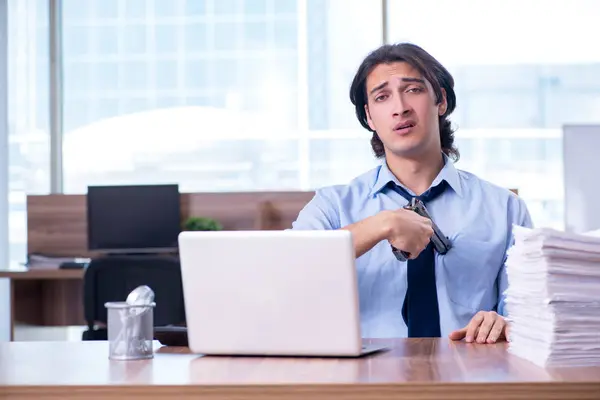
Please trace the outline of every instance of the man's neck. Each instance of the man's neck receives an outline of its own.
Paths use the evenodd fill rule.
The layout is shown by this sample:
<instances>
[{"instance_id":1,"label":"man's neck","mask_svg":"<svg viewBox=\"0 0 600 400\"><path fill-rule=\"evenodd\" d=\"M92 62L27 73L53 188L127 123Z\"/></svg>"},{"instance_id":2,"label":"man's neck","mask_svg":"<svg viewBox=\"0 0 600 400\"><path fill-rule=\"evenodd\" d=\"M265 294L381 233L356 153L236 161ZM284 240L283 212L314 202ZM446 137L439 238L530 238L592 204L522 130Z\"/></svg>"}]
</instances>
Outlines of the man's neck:
<instances>
[{"instance_id":1,"label":"man's neck","mask_svg":"<svg viewBox=\"0 0 600 400\"><path fill-rule=\"evenodd\" d=\"M432 183L444 166L444 161L441 151L436 151L414 159L399 157L394 155L386 156L386 162L388 167L398 181L417 195L421 195L430 187Z\"/></svg>"}]
</instances>

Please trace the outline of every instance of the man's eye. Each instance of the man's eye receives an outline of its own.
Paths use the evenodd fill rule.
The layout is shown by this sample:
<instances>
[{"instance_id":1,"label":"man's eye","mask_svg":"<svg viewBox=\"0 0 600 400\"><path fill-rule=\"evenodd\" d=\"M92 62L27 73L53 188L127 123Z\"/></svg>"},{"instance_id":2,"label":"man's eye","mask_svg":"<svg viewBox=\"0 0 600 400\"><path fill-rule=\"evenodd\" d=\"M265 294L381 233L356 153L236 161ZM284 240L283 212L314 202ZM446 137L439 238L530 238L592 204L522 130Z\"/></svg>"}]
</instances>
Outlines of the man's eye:
<instances>
[{"instance_id":1,"label":"man's eye","mask_svg":"<svg viewBox=\"0 0 600 400\"><path fill-rule=\"evenodd\" d=\"M387 97L387 95L380 95L376 97L375 100L378 101L382 101L386 99Z\"/></svg>"},{"instance_id":2,"label":"man's eye","mask_svg":"<svg viewBox=\"0 0 600 400\"><path fill-rule=\"evenodd\" d=\"M413 93L419 93L423 91L422 88L418 87L415 87L408 89L408 92Z\"/></svg>"}]
</instances>

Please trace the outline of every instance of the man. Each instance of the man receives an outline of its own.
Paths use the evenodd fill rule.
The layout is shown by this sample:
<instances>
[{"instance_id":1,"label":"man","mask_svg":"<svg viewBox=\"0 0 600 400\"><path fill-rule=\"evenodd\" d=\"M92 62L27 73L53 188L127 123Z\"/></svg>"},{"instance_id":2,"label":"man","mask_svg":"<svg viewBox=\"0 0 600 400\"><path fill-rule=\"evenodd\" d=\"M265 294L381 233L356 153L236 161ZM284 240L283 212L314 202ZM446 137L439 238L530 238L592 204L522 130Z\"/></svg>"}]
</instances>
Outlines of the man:
<instances>
[{"instance_id":1,"label":"man","mask_svg":"<svg viewBox=\"0 0 600 400\"><path fill-rule=\"evenodd\" d=\"M528 211L523 201L507 189L496 186L470 173L458 170L452 164L460 156L454 144L454 134L448 118L456 106L453 77L438 61L418 46L404 43L383 46L368 55L359 68L351 85L350 96L360 123L372 133L371 145L376 156L383 159L381 165L357 177L348 184L320 189L299 214L292 229L346 229L352 233L356 257L363 337L436 337L449 335L450 339L481 343L493 343L508 337L503 292L508 285L504 264L507 250L512 243L511 225L533 226ZM422 200L433 220L451 243L451 249L445 255L436 252L430 242L433 232L430 220L403 208L414 195ZM408 261L399 261L392 252L392 247L409 253Z\"/></svg>"}]
</instances>

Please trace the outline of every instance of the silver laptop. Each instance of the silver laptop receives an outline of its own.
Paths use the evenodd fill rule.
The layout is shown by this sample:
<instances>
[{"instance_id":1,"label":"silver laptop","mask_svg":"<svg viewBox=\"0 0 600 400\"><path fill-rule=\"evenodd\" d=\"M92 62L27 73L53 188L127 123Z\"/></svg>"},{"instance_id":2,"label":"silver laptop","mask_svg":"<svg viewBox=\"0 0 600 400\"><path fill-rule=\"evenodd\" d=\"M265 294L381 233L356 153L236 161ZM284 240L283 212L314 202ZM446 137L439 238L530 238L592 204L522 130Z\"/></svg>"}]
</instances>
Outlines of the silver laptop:
<instances>
[{"instance_id":1,"label":"silver laptop","mask_svg":"<svg viewBox=\"0 0 600 400\"><path fill-rule=\"evenodd\" d=\"M179 237L179 247L189 346L194 353L217 355L316 356L355 357L381 350L383 346L373 345L363 346L361 337L358 296L352 237L349 231L244 231L182 232Z\"/></svg>"}]
</instances>

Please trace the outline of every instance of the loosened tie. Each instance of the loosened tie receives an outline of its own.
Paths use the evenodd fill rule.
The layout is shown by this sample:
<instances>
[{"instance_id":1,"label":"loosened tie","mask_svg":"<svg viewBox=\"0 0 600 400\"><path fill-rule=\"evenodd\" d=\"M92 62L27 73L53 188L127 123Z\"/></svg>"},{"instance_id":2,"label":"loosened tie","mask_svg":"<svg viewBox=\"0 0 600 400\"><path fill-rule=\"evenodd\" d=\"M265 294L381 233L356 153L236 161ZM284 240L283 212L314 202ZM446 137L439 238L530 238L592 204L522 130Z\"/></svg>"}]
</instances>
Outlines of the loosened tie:
<instances>
[{"instance_id":1,"label":"loosened tie","mask_svg":"<svg viewBox=\"0 0 600 400\"><path fill-rule=\"evenodd\" d=\"M407 260L407 290L402 309L402 316L408 328L408 337L441 337L440 320L435 273L435 256L433 243L430 241L426 248L414 259ZM431 188L420 196L413 196L403 188L390 181L392 189L401 195L409 202L415 197L419 199L425 204L443 193L447 186L446 181L442 181L439 185Z\"/></svg>"}]
</instances>

